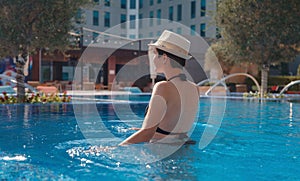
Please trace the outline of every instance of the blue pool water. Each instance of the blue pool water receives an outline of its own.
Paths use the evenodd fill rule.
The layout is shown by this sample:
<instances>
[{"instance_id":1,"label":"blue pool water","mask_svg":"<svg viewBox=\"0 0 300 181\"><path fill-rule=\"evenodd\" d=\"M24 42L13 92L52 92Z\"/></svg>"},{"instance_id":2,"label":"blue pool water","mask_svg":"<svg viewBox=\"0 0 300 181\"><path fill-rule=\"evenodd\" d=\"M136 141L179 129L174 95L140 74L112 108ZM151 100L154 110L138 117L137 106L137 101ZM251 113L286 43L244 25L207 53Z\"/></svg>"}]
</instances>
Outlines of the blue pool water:
<instances>
[{"instance_id":1,"label":"blue pool water","mask_svg":"<svg viewBox=\"0 0 300 181\"><path fill-rule=\"evenodd\" d=\"M128 129L131 125L137 127L141 125L145 107L150 96L141 98L142 102L137 102L136 97L130 102L130 107L136 116L134 119L125 117L127 113L121 111L123 115L116 114L114 105L108 102L95 104L103 123L98 129L96 122L98 118L87 112L89 104L78 103L83 109L82 115L90 118L78 124L78 117L74 113L75 105L70 104L36 105L0 105L0 180L88 180L92 179L126 180L300 180L300 104L287 102L266 102L234 100L227 99L222 124L216 136L210 144L203 149L199 149L197 145L184 146L173 154L161 160L151 163L139 164L133 161L146 160L154 155L145 151L145 144L133 145L90 154L85 152L94 146L114 146L134 132ZM201 99L199 113L192 138L198 142L207 124L208 117L213 116L214 112L210 113L211 99ZM224 100L220 99L213 102L220 106L224 106ZM86 125L90 129L83 129L82 125ZM107 129L112 135L106 135ZM121 102L118 106L125 104ZM121 121L118 117L123 117Z\"/></svg>"}]
</instances>

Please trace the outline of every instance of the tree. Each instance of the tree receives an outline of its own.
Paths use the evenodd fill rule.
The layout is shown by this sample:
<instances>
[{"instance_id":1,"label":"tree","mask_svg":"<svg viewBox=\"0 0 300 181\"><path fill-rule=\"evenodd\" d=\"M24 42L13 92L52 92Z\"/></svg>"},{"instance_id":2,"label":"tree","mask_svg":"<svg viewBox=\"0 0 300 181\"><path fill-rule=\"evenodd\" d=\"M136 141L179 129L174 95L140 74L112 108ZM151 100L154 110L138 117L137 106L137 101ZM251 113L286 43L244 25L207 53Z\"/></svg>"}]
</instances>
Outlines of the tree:
<instances>
[{"instance_id":1,"label":"tree","mask_svg":"<svg viewBox=\"0 0 300 181\"><path fill-rule=\"evenodd\" d=\"M22 102L25 94L24 87L24 80L23 67L28 55L33 53L38 49L43 48L47 48L49 51L58 50L64 51L69 43L70 35L67 33L72 29L74 24L72 20L82 5L88 4L91 0L14 0L0 0L0 9L1 13L0 20L0 57L8 56L16 57L16 60L25 59L25 61L17 61L17 71L18 75L17 78L18 100Z\"/></svg>"},{"instance_id":2,"label":"tree","mask_svg":"<svg viewBox=\"0 0 300 181\"><path fill-rule=\"evenodd\" d=\"M244 62L255 63L261 68L261 81L262 93L266 92L267 88L267 79L270 65L271 65L281 62L287 62L293 60L300 51L300 0L294 0L284 1L282 0L220 0L218 3L216 18L217 27L218 25L222 37L213 47L213 49L216 53L216 55L221 55L225 61L236 62Z\"/></svg>"}]
</instances>

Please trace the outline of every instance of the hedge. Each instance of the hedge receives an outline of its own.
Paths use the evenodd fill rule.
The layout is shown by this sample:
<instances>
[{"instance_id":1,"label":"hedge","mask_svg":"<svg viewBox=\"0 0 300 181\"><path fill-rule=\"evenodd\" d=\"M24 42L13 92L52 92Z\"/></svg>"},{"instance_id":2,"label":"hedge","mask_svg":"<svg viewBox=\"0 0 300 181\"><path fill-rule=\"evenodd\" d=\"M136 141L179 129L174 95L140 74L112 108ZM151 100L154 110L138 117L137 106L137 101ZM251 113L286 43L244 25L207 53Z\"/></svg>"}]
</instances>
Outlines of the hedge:
<instances>
[{"instance_id":1,"label":"hedge","mask_svg":"<svg viewBox=\"0 0 300 181\"><path fill-rule=\"evenodd\" d=\"M300 80L300 76L269 76L268 80L268 84L269 86L276 85L280 85L284 86L288 84L293 81L298 80ZM297 84L289 88L289 90L300 90L300 84Z\"/></svg>"}]
</instances>

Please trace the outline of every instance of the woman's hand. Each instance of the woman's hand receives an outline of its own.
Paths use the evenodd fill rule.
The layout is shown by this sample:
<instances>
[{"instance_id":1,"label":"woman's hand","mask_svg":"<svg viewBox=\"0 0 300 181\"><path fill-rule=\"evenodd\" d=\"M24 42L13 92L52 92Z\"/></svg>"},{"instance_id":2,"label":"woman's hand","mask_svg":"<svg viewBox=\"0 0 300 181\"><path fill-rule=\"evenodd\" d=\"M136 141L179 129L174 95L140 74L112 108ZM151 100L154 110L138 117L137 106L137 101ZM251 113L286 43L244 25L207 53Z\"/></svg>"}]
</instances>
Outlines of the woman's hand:
<instances>
[{"instance_id":1,"label":"woman's hand","mask_svg":"<svg viewBox=\"0 0 300 181\"><path fill-rule=\"evenodd\" d=\"M133 130L137 131L141 129L142 128L133 127L131 128L129 128L129 130Z\"/></svg>"},{"instance_id":2,"label":"woman's hand","mask_svg":"<svg viewBox=\"0 0 300 181\"><path fill-rule=\"evenodd\" d=\"M121 146L132 144L144 142L149 142L150 140L153 136L157 127L158 126L154 126L154 127L147 129L141 129L136 132L133 134L128 138L118 145Z\"/></svg>"}]
</instances>

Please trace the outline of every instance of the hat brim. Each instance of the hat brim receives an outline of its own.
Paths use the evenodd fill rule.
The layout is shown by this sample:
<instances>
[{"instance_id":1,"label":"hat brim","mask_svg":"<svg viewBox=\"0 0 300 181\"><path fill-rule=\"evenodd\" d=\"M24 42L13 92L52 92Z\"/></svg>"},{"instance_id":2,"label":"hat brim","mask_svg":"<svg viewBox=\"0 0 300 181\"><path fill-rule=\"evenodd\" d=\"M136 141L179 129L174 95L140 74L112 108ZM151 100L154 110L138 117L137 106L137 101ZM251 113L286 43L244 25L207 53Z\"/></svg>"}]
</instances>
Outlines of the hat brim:
<instances>
[{"instance_id":1,"label":"hat brim","mask_svg":"<svg viewBox=\"0 0 300 181\"><path fill-rule=\"evenodd\" d=\"M167 48L159 45L159 43L158 45L156 41L155 43L151 43L147 45L149 46L153 46L159 49L167 52L172 54L176 56L184 59L187 60L192 58L192 56L183 54L177 51L170 49Z\"/></svg>"}]
</instances>

